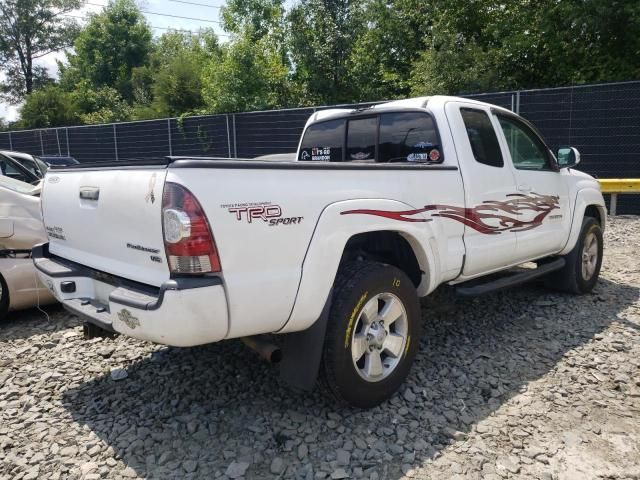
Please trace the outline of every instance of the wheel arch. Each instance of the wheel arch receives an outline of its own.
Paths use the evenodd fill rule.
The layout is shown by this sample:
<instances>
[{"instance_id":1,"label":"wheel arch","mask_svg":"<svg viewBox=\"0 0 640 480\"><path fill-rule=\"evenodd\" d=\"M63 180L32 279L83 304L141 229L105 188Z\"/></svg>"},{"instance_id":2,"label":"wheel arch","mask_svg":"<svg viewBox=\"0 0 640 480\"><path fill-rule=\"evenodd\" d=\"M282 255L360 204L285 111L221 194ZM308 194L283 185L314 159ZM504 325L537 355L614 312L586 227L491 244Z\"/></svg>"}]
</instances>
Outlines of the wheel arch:
<instances>
[{"instance_id":1,"label":"wheel arch","mask_svg":"<svg viewBox=\"0 0 640 480\"><path fill-rule=\"evenodd\" d=\"M404 271L413 281L419 296L423 296L434 289L441 269L438 261L437 248L429 219L421 214L412 215L412 221L385 217L370 213L361 213L361 210L381 212L402 212L415 208L400 201L384 199L361 199L337 202L326 207L319 218L304 259L299 287L289 320L279 333L286 333L303 330L311 326L320 315L325 304L341 263L362 251L365 255L396 266Z\"/></svg>"},{"instance_id":2,"label":"wheel arch","mask_svg":"<svg viewBox=\"0 0 640 480\"><path fill-rule=\"evenodd\" d=\"M591 217L597 220L600 225L604 228L604 224L606 223L606 212L604 206L600 206L593 204L586 206L583 216Z\"/></svg>"},{"instance_id":3,"label":"wheel arch","mask_svg":"<svg viewBox=\"0 0 640 480\"><path fill-rule=\"evenodd\" d=\"M594 188L586 188L578 191L576 195L575 204L571 227L567 243L559 255L565 255L573 249L577 242L581 230L583 217L588 216L594 218L599 222L603 232L606 226L607 216L605 203L601 192Z\"/></svg>"},{"instance_id":4,"label":"wheel arch","mask_svg":"<svg viewBox=\"0 0 640 480\"><path fill-rule=\"evenodd\" d=\"M420 286L426 273L417 258L415 248L421 248L417 245L411 245L410 241L397 230L378 230L364 232L352 235L344 246L340 265L353 260L373 260L392 265L403 271L411 280L416 289ZM408 237L413 241L413 237Z\"/></svg>"}]
</instances>

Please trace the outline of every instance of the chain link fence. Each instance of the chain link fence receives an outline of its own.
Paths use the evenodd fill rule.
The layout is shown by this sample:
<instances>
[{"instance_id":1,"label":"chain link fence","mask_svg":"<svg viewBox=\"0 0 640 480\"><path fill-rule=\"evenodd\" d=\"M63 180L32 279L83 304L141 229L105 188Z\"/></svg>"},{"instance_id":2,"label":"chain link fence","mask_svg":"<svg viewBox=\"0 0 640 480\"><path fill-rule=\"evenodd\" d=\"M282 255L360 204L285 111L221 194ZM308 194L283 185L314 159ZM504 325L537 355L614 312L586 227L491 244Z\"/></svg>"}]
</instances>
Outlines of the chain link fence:
<instances>
[{"instance_id":1,"label":"chain link fence","mask_svg":"<svg viewBox=\"0 0 640 480\"><path fill-rule=\"evenodd\" d=\"M336 106L290 109L131 122L113 124L4 132L0 133L0 149L16 150L38 155L71 155L81 162L146 159L170 155L250 158L274 153L295 152L306 120L315 111ZM555 150L562 145L576 146L582 154L581 170L601 178L619 178L640 177L640 81L625 82L532 90L466 95L465 97L483 101L510 109L531 121L540 129L551 148ZM624 195L619 198L618 212L640 214L640 195ZM360 108L373 104L357 104Z\"/></svg>"}]
</instances>

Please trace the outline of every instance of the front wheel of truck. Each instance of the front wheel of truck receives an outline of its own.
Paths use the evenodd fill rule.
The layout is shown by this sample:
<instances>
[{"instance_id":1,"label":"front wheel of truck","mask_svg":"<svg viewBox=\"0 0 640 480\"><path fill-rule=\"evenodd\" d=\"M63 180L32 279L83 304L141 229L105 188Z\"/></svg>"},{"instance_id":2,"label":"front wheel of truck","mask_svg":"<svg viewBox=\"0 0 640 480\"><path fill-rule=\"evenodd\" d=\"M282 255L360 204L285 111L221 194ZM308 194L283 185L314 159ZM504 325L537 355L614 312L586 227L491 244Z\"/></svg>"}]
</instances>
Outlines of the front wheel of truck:
<instances>
[{"instance_id":1,"label":"front wheel of truck","mask_svg":"<svg viewBox=\"0 0 640 480\"><path fill-rule=\"evenodd\" d=\"M416 354L420 338L421 322L419 303L415 287L407 275L395 266L369 261L358 261L343 265L339 271L334 285L332 302L323 351L320 375L320 382L330 394L340 401L359 408L370 408L383 402L396 392L407 377Z\"/></svg>"},{"instance_id":2,"label":"front wheel of truck","mask_svg":"<svg viewBox=\"0 0 640 480\"><path fill-rule=\"evenodd\" d=\"M580 294L589 293L594 287L597 282L602 262L603 248L603 234L601 226L595 218L585 217L582 223L580 235L574 249L563 257L566 262L563 268L550 274L545 281L546 286L558 290Z\"/></svg>"}]
</instances>

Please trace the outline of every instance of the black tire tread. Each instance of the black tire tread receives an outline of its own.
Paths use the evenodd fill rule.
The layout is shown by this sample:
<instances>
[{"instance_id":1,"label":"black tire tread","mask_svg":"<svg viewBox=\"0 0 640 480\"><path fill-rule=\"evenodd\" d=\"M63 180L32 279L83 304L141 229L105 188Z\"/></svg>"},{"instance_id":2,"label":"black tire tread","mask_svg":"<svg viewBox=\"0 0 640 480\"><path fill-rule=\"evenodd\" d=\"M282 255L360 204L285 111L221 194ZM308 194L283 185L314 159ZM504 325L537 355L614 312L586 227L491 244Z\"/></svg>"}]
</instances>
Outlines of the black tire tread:
<instances>
[{"instance_id":1,"label":"black tire tread","mask_svg":"<svg viewBox=\"0 0 640 480\"><path fill-rule=\"evenodd\" d=\"M545 280L545 285L550 288L561 291L577 294L581 294L588 293L594 287L586 288L579 283L577 269L581 261L582 250L585 233L595 225L600 229L599 237L600 245L600 255L599 262L602 263L602 233L600 223L594 218L586 215L583 219L579 237L573 249L563 257L566 262L563 268L550 274ZM599 267L595 274L596 279L599 273Z\"/></svg>"},{"instance_id":2,"label":"black tire tread","mask_svg":"<svg viewBox=\"0 0 640 480\"><path fill-rule=\"evenodd\" d=\"M326 335L331 335L335 334L336 324L330 320L334 318L335 312L341 308L345 299L335 293L342 290L354 288L354 280L360 277L358 275L366 275L376 271L380 264L366 261L353 261L341 265L335 278L333 289L333 295ZM349 403L330 386L336 384L334 372L329 366L327 361L328 355L334 353L332 348L327 348L322 357L320 370L318 378L318 383L321 390L324 394L344 407Z\"/></svg>"},{"instance_id":3,"label":"black tire tread","mask_svg":"<svg viewBox=\"0 0 640 480\"><path fill-rule=\"evenodd\" d=\"M392 274L399 277L407 285L413 285L407 275L402 271L391 265L370 261L353 261L341 265L334 282L333 295L325 339L331 339L343 335L343 326L335 320L345 307L353 308L348 296L340 293L357 290L362 281L373 276ZM319 386L323 393L338 403L345 406L353 406L353 402L349 402L341 390L331 360L336 355L335 346L331 341L325 341L318 380ZM409 367L413 360L419 339L420 328L419 307L418 297L416 293L415 300L418 317L414 326L414 339L409 350L410 352ZM410 307L406 304L405 309Z\"/></svg>"}]
</instances>

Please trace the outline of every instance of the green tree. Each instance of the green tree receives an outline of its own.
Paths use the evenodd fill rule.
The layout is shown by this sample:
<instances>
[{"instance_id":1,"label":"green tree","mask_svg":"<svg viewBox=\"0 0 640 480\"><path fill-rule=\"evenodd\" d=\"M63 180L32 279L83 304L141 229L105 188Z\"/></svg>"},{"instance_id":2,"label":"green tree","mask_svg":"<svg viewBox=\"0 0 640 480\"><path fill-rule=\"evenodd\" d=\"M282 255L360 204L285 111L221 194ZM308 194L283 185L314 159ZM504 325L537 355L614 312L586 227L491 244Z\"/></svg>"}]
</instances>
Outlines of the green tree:
<instances>
[{"instance_id":1,"label":"green tree","mask_svg":"<svg viewBox=\"0 0 640 480\"><path fill-rule=\"evenodd\" d=\"M204 105L202 97L202 72L204 67L211 59L220 57L220 48L217 37L211 28L192 34L180 31L170 31L160 36L154 43L154 48L147 65L132 70L132 81L134 93L134 103L133 118L138 119L154 118L160 116L174 116L201 110Z\"/></svg>"},{"instance_id":2,"label":"green tree","mask_svg":"<svg viewBox=\"0 0 640 480\"><path fill-rule=\"evenodd\" d=\"M313 103L330 103L349 102L358 96L354 85L350 82L349 61L356 40L366 28L366 21L364 17L364 0L303 0L289 12L291 56L295 69L294 78L302 87L308 100Z\"/></svg>"},{"instance_id":3,"label":"green tree","mask_svg":"<svg viewBox=\"0 0 640 480\"><path fill-rule=\"evenodd\" d=\"M221 58L210 61L203 73L203 97L208 110L214 112L233 112L274 108L289 106L292 101L292 90L290 85L288 68L282 64L279 53L269 43L266 39L255 41L248 36L243 36L224 48Z\"/></svg>"},{"instance_id":4,"label":"green tree","mask_svg":"<svg viewBox=\"0 0 640 480\"><path fill-rule=\"evenodd\" d=\"M410 81L412 94L473 92L491 90L533 88L574 84L589 82L634 79L640 75L640 3L635 0L529 0L505 3L497 0L437 0L430 17L432 24L425 48L418 56L413 68Z\"/></svg>"},{"instance_id":5,"label":"green tree","mask_svg":"<svg viewBox=\"0 0 640 480\"><path fill-rule=\"evenodd\" d=\"M431 3L423 0L368 0L365 11L366 26L355 39L347 60L349 81L354 87L354 100L376 100L407 96L410 88L410 79L413 62L426 47L425 42L429 38L431 13L433 9Z\"/></svg>"},{"instance_id":6,"label":"green tree","mask_svg":"<svg viewBox=\"0 0 640 480\"><path fill-rule=\"evenodd\" d=\"M285 15L284 0L228 0L226 5L221 11L224 29L233 34L233 41L243 38L248 38L255 42L261 42L269 51L278 53L283 67L290 71L291 65L289 56L288 35L288 23Z\"/></svg>"},{"instance_id":7,"label":"green tree","mask_svg":"<svg viewBox=\"0 0 640 480\"><path fill-rule=\"evenodd\" d=\"M220 47L218 38L212 29L202 29L195 33L180 31L169 31L161 35L154 43L154 50L150 60L150 65L156 70L169 63L175 57L184 54L192 55L200 60L207 60L220 54Z\"/></svg>"},{"instance_id":8,"label":"green tree","mask_svg":"<svg viewBox=\"0 0 640 480\"><path fill-rule=\"evenodd\" d=\"M111 87L106 86L94 88L86 82L82 82L70 95L78 120L84 124L109 123L129 120L131 116L131 108L118 91Z\"/></svg>"},{"instance_id":9,"label":"green tree","mask_svg":"<svg viewBox=\"0 0 640 480\"><path fill-rule=\"evenodd\" d=\"M77 122L77 112L71 94L62 90L57 86L49 86L38 90L28 95L20 109L20 118L18 125L22 128L33 128L56 127L74 124Z\"/></svg>"},{"instance_id":10,"label":"green tree","mask_svg":"<svg viewBox=\"0 0 640 480\"><path fill-rule=\"evenodd\" d=\"M196 56L183 53L175 57L157 73L153 88L154 96L153 107L156 112L163 116L177 116L200 109L205 106L202 94L202 63Z\"/></svg>"},{"instance_id":11,"label":"green tree","mask_svg":"<svg viewBox=\"0 0 640 480\"><path fill-rule=\"evenodd\" d=\"M226 5L221 11L224 29L228 32L239 34L249 34L253 39L258 39L283 29L284 11L283 0L228 0Z\"/></svg>"},{"instance_id":12,"label":"green tree","mask_svg":"<svg viewBox=\"0 0 640 480\"><path fill-rule=\"evenodd\" d=\"M0 0L0 61L7 80L0 87L0 97L13 104L18 103L35 89L48 83L48 76L45 68L34 65L34 61L52 52L55 52L70 46L78 31L78 27L74 20L63 15L81 6L81 0Z\"/></svg>"},{"instance_id":13,"label":"green tree","mask_svg":"<svg viewBox=\"0 0 640 480\"><path fill-rule=\"evenodd\" d=\"M537 23L539 36L532 45L537 47L547 54L539 66L552 75L538 82L537 86L636 79L640 78L640 3L636 0L566 0L555 2L549 0ZM521 51L526 49L527 39L520 37L519 47Z\"/></svg>"},{"instance_id":14,"label":"green tree","mask_svg":"<svg viewBox=\"0 0 640 480\"><path fill-rule=\"evenodd\" d=\"M100 14L93 15L74 43L74 53L67 53L69 66L60 65L61 75L61 84L71 91L78 82L85 80L95 88L107 86L116 89L125 100L130 103L134 101L134 92L132 80L132 73L135 68L147 65L152 48L152 37L150 29L141 13L132 0L112 0Z\"/></svg>"}]
</instances>

